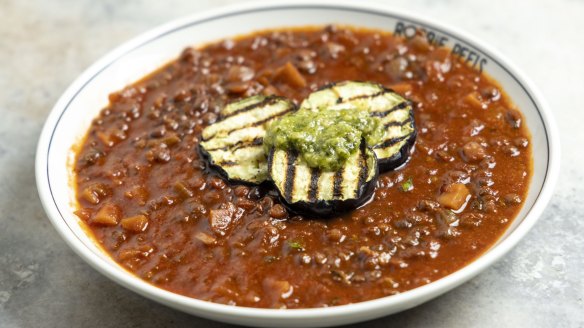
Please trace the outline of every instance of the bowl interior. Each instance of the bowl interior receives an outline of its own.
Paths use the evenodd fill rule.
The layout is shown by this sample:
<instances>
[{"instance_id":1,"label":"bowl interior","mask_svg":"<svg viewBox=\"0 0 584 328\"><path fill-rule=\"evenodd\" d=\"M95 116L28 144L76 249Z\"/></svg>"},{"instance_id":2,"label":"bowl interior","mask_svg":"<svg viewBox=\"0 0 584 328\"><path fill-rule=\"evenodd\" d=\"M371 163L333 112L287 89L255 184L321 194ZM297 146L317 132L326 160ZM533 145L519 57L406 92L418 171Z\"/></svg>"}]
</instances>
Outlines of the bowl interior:
<instances>
[{"instance_id":1,"label":"bowl interior","mask_svg":"<svg viewBox=\"0 0 584 328\"><path fill-rule=\"evenodd\" d=\"M70 163L73 157L72 148L82 139L92 120L107 103L108 94L137 80L167 62L177 57L184 48L191 45L199 45L240 34L244 34L263 29L295 26L322 25L334 23L392 31L408 36L417 28L422 28L433 34L436 42L440 42L457 51L462 56L497 80L525 116L526 123L532 135L533 159L533 176L528 195L521 211L499 243L512 233L525 217L534 204L542 188L547 172L550 153L546 127L528 86L521 83L495 55L480 48L471 40L453 34L441 27L416 20L407 16L369 9L343 6L293 5L287 6L260 7L189 18L162 27L133 40L114 51L93 66L73 84L54 109L53 118L48 121L45 153L37 155L46 157L46 168L36 168L45 171L47 180L38 182L48 185L49 196L59 214L54 220L62 220L71 233L67 238L74 238L121 275L131 275L113 261L87 234L80 221L73 213L75 209L75 198Z\"/></svg>"}]
</instances>

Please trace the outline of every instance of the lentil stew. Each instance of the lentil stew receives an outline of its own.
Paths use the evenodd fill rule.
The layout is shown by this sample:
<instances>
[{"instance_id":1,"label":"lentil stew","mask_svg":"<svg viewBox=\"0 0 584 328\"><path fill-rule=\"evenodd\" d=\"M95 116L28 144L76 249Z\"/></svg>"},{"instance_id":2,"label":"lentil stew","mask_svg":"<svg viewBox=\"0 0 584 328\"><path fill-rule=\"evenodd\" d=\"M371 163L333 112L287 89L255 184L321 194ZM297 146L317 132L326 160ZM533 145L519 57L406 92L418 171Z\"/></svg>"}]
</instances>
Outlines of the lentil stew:
<instances>
[{"instance_id":1,"label":"lentil stew","mask_svg":"<svg viewBox=\"0 0 584 328\"><path fill-rule=\"evenodd\" d=\"M265 31L196 48L186 48L178 58L137 82L109 96L110 104L95 118L77 154L74 167L79 208L76 214L88 225L98 243L123 267L158 287L194 298L232 305L269 308L310 308L354 303L399 293L435 281L467 265L494 244L519 212L526 195L532 172L530 138L521 113L495 81L452 56L449 49L430 44L423 34L407 40L385 32L340 26L329 26ZM347 80L371 81L392 89L413 102L417 133L416 144L408 162L397 169L379 174L373 199L356 210L326 219L289 212L269 185L232 184L212 169L197 149L202 130L219 119L218 112L230 102L258 94L284 96L299 104L308 94L329 83Z\"/></svg>"}]
</instances>

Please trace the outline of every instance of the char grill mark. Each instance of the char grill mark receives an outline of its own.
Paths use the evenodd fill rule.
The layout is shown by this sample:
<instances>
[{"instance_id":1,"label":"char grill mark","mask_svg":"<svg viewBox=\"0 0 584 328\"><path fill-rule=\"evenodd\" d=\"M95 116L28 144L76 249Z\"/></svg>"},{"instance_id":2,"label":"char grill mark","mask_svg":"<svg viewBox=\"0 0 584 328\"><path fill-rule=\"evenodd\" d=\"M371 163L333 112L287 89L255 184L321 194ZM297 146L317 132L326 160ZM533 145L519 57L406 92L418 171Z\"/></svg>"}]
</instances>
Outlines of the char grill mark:
<instances>
[{"instance_id":1,"label":"char grill mark","mask_svg":"<svg viewBox=\"0 0 584 328\"><path fill-rule=\"evenodd\" d=\"M298 155L294 152L289 152L286 157L287 161L286 165L287 165L285 181L285 189L284 193L286 198L292 198L293 194L295 178L296 168L296 162Z\"/></svg>"},{"instance_id":2,"label":"char grill mark","mask_svg":"<svg viewBox=\"0 0 584 328\"><path fill-rule=\"evenodd\" d=\"M312 202L316 201L319 190L318 191L318 186L320 175L320 174L319 170L313 168L311 169L310 186L310 190L308 194L308 198L310 202Z\"/></svg>"},{"instance_id":3,"label":"char grill mark","mask_svg":"<svg viewBox=\"0 0 584 328\"><path fill-rule=\"evenodd\" d=\"M267 97L263 100L257 103L243 107L243 108L236 110L224 116L223 119L225 119L238 114L247 112L254 109L262 106L266 106L274 104L278 99L278 98L274 96L269 96L271 97Z\"/></svg>"}]
</instances>

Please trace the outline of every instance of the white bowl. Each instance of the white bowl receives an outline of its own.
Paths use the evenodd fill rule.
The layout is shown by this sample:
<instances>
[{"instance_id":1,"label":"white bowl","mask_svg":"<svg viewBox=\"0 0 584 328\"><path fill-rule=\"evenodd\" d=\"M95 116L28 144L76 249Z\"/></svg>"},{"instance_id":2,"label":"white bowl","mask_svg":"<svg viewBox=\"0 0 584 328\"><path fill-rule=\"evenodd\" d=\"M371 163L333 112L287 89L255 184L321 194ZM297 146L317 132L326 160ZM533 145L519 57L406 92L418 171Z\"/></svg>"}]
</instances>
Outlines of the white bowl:
<instances>
[{"instance_id":1,"label":"white bowl","mask_svg":"<svg viewBox=\"0 0 584 328\"><path fill-rule=\"evenodd\" d=\"M358 322L387 315L419 305L467 281L482 271L510 250L528 231L539 217L550 199L559 171L559 136L550 110L538 91L513 65L495 50L463 32L419 16L398 11L384 5L337 1L333 3L312 0L273 4L263 3L240 5L193 15L156 28L116 48L85 71L65 92L54 107L46 122L39 141L36 159L36 177L40 198L52 223L71 248L93 267L117 283L155 301L198 316L231 323L259 326L328 326ZM109 93L118 90L179 55L183 48L261 29L292 26L321 25L338 23L393 31L398 23L425 29L445 38L446 46L464 48L480 57L484 70L498 81L523 113L532 136L533 156L533 177L523 208L508 230L492 248L467 266L433 283L396 295L354 304L325 308L285 310L248 308L211 303L176 294L153 286L126 271L108 256L86 233L81 221L73 214L75 194L71 186L72 171L69 165L72 154L71 148L82 138L92 120L107 103Z\"/></svg>"}]
</instances>

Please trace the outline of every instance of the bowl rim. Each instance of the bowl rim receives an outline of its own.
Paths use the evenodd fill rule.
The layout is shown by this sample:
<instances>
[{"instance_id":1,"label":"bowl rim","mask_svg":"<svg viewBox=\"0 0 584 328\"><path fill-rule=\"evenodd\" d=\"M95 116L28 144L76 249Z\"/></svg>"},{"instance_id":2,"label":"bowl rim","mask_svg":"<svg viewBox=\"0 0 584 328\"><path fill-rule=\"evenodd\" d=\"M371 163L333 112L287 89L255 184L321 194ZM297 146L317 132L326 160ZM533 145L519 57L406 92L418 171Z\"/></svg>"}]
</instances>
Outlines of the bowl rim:
<instances>
[{"instance_id":1,"label":"bowl rim","mask_svg":"<svg viewBox=\"0 0 584 328\"><path fill-rule=\"evenodd\" d=\"M83 259L95 269L117 283L150 299L183 309L191 309L215 315L228 315L232 317L274 319L324 318L340 315L349 316L366 311L380 310L393 307L401 303L410 303L429 295L437 295L465 282L485 269L512 249L533 226L542 213L551 198L559 175L560 157L559 134L551 110L540 92L528 78L512 63L495 49L465 32L420 15L379 3L362 2L314 0L287 0L275 3L263 1L232 5L210 10L176 19L148 31L122 44L102 57L83 72L66 90L52 109L44 124L37 146L35 165L36 184L43 207L54 227L69 246ZM48 157L51 141L58 122L69 104L84 87L91 82L91 77L96 75L127 53L138 47L173 31L189 25L251 12L275 10L281 10L286 8L346 10L404 19L411 22L432 28L461 40L485 54L489 59L494 60L514 78L532 100L539 113L546 134L548 150L548 165L541 189L532 207L514 230L497 244L476 259L460 269L434 282L394 295L357 303L323 308L289 309L271 309L224 305L180 295L157 287L142 280L122 268L117 268L92 252L70 229L53 199L49 180Z\"/></svg>"}]
</instances>

